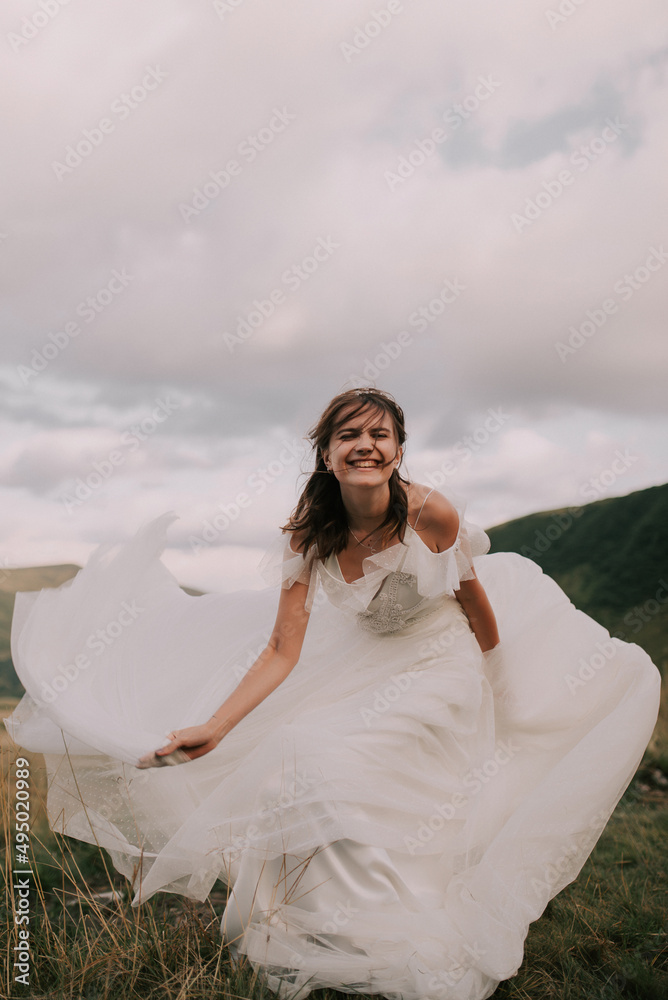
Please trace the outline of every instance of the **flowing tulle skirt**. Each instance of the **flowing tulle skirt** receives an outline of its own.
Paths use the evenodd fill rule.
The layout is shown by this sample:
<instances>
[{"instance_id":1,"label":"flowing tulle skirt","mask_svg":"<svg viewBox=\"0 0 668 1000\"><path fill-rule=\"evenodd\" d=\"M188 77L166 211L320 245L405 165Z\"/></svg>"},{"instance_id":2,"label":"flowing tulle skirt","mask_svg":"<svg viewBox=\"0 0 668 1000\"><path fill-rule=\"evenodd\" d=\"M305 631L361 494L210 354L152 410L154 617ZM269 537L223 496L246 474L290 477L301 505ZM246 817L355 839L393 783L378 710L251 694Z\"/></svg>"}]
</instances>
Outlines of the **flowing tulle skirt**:
<instances>
[{"instance_id":1,"label":"flowing tulle skirt","mask_svg":"<svg viewBox=\"0 0 668 1000\"><path fill-rule=\"evenodd\" d=\"M193 597L183 592L160 559L172 513L145 524L126 544L98 549L75 579L56 590L17 595L12 635L12 656L28 693L6 723L18 745L44 753L49 776L48 813L54 830L107 848L117 869L134 881L134 906L161 890L204 900L218 877L230 887L220 931L234 958L245 954L280 996L301 998L320 985L407 1000L481 1000L520 968L527 929L557 892L576 877L642 758L657 718L660 673L640 647L611 639L606 630L574 608L557 585L529 560L509 552L477 557L474 565L496 612L502 645L483 658L458 601L444 596L440 612L397 633L373 636L318 595L299 662L287 679L208 755L178 767L138 770L137 758L165 743L168 730L204 722L229 695L266 643L274 622L278 593L270 589Z\"/></svg>"}]
</instances>

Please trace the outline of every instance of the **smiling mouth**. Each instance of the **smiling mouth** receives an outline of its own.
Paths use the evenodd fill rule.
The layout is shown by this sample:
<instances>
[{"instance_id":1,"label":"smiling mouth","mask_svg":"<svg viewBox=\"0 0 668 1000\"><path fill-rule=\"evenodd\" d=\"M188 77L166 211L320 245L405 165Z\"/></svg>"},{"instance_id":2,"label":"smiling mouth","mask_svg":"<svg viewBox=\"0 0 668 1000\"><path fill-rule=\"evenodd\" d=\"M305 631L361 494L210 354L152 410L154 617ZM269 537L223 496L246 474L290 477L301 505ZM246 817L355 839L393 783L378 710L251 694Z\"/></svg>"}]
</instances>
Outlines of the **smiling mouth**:
<instances>
[{"instance_id":1,"label":"smiling mouth","mask_svg":"<svg viewBox=\"0 0 668 1000\"><path fill-rule=\"evenodd\" d=\"M347 463L356 468L374 468L378 467L381 463L377 461L373 460L361 460Z\"/></svg>"}]
</instances>

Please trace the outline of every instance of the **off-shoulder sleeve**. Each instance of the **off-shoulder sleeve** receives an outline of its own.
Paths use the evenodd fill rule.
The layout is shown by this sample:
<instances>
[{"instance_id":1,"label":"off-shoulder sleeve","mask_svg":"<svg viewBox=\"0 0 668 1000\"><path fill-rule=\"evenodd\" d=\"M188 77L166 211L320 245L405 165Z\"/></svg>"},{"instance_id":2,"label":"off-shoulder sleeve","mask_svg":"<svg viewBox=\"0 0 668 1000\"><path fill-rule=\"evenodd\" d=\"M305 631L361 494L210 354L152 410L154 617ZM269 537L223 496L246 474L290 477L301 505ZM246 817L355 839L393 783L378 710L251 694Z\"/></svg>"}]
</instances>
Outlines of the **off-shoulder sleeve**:
<instances>
[{"instance_id":1,"label":"off-shoulder sleeve","mask_svg":"<svg viewBox=\"0 0 668 1000\"><path fill-rule=\"evenodd\" d=\"M258 566L259 571L268 586L288 589L296 582L306 584L309 588L305 604L306 611L311 612L317 586L318 575L314 570L314 552L312 548L306 558L300 553L294 552L290 546L291 532L286 532L275 539L266 551Z\"/></svg>"},{"instance_id":2,"label":"off-shoulder sleeve","mask_svg":"<svg viewBox=\"0 0 668 1000\"><path fill-rule=\"evenodd\" d=\"M424 597L430 598L445 594L453 596L461 582L475 578L473 559L488 552L490 547L490 540L487 534L477 525L467 520L464 515L466 504L461 498L448 497L457 510L459 521L457 537L450 548L438 553L433 553L421 539L415 541L403 567L404 571L414 574L417 579L416 585L418 592Z\"/></svg>"}]
</instances>

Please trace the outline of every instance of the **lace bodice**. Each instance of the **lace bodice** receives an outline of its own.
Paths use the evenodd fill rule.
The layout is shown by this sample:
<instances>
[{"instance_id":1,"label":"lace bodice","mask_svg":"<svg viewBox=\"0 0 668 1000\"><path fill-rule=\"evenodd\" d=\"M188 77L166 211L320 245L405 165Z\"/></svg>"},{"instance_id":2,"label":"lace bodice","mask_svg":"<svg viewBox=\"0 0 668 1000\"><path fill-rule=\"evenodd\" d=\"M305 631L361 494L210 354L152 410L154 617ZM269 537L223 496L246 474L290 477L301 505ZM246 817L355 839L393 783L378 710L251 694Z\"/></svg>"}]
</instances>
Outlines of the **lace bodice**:
<instances>
[{"instance_id":1,"label":"lace bodice","mask_svg":"<svg viewBox=\"0 0 668 1000\"><path fill-rule=\"evenodd\" d=\"M330 602L345 612L356 615L361 628L381 634L397 632L434 613L442 606L444 596L452 597L462 581L473 578L473 558L488 551L491 542L484 531L464 518L465 503L449 496L459 515L459 529L454 543L449 549L438 553L432 552L412 526L407 524L403 543L399 542L379 552L371 554L363 560L363 576L352 582L346 582L334 553L322 561L311 551L306 559L291 549L289 532L277 539L262 559L259 569L268 584L288 587L297 581L308 585L306 608L311 611L319 584Z\"/></svg>"},{"instance_id":2,"label":"lace bodice","mask_svg":"<svg viewBox=\"0 0 668 1000\"><path fill-rule=\"evenodd\" d=\"M367 631L382 633L398 631L434 613L442 606L442 595L431 598L421 596L417 589L417 577L415 573L407 572L403 568L410 545L424 544L409 523L406 528L405 545L400 544L396 547L403 550L399 556L398 566L388 572L381 581L380 585L364 609L356 612L359 625ZM317 567L322 585L330 601L344 610L350 603L347 588L354 588L357 584L366 582L366 566L365 576L351 583L345 582L337 556L332 555Z\"/></svg>"}]
</instances>

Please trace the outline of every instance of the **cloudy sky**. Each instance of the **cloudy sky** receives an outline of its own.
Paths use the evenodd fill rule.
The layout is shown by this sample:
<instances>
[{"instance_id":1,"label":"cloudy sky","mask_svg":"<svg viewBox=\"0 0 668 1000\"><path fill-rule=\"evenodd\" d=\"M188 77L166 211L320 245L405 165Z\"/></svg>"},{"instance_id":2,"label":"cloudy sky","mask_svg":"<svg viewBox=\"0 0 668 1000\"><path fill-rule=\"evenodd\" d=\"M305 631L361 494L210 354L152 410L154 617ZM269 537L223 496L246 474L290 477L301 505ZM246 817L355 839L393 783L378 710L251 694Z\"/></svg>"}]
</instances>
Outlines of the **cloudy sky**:
<instances>
[{"instance_id":1,"label":"cloudy sky","mask_svg":"<svg viewBox=\"0 0 668 1000\"><path fill-rule=\"evenodd\" d=\"M328 400L343 388L370 381L394 394L406 411L409 435L405 469L411 478L468 497L470 518L486 527L526 513L625 493L667 480L665 307L668 270L665 164L668 160L667 18L662 0L455 2L433 0L309 3L299 0L85 0L5 0L0 17L5 50L0 69L6 153L0 206L2 401L0 562L4 567L84 561L98 542L130 537L147 519L176 510L163 560L183 583L211 591L257 585L256 563L292 509L310 459L304 436Z\"/></svg>"}]
</instances>

